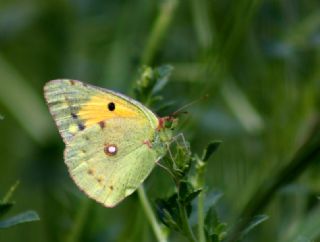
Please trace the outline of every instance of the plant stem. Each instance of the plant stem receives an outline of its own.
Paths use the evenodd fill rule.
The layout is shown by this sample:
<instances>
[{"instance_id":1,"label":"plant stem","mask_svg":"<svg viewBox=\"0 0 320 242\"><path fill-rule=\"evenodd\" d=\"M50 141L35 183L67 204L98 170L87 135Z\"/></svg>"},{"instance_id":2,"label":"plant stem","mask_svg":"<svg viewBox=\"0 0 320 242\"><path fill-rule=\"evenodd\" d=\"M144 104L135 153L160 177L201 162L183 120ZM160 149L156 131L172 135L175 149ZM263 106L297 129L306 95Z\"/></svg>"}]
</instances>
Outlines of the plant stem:
<instances>
[{"instance_id":1,"label":"plant stem","mask_svg":"<svg viewBox=\"0 0 320 242\"><path fill-rule=\"evenodd\" d=\"M88 214L91 203L92 205L91 200L90 200L86 198L86 199L83 200L79 209L76 215L75 222L74 220L74 225L72 229L68 235L66 239L66 242L75 242L79 241L80 236L85 222L87 219Z\"/></svg>"},{"instance_id":2,"label":"plant stem","mask_svg":"<svg viewBox=\"0 0 320 242\"><path fill-rule=\"evenodd\" d=\"M198 235L199 241L203 242L207 241L206 240L204 232L204 191L201 191L198 197Z\"/></svg>"},{"instance_id":3,"label":"plant stem","mask_svg":"<svg viewBox=\"0 0 320 242\"><path fill-rule=\"evenodd\" d=\"M179 209L182 221L182 224L184 232L190 242L195 242L197 241L195 237L189 224L188 219L187 213L185 207L180 201L179 203Z\"/></svg>"},{"instance_id":4,"label":"plant stem","mask_svg":"<svg viewBox=\"0 0 320 242\"><path fill-rule=\"evenodd\" d=\"M143 208L146 215L153 230L158 242L167 242L167 240L166 236L161 229L156 219L155 215L152 210L150 203L146 195L143 185L141 185L138 189L138 193L142 207Z\"/></svg>"},{"instance_id":5,"label":"plant stem","mask_svg":"<svg viewBox=\"0 0 320 242\"><path fill-rule=\"evenodd\" d=\"M155 54L160 47L160 43L163 39L165 36L167 30L170 25L172 19L177 5L178 4L178 0L168 0L163 3L161 7L160 12L155 22L145 48L142 58L142 64L149 65L152 61L154 57Z\"/></svg>"},{"instance_id":6,"label":"plant stem","mask_svg":"<svg viewBox=\"0 0 320 242\"><path fill-rule=\"evenodd\" d=\"M199 241L203 242L207 242L206 241L204 230L204 208L205 192L206 191L202 190L199 195L198 198L198 237ZM205 181L205 176L204 178L205 173L205 169L206 167L205 162L199 159L197 163L196 169L197 171L198 176L196 181L197 187L203 189Z\"/></svg>"}]
</instances>

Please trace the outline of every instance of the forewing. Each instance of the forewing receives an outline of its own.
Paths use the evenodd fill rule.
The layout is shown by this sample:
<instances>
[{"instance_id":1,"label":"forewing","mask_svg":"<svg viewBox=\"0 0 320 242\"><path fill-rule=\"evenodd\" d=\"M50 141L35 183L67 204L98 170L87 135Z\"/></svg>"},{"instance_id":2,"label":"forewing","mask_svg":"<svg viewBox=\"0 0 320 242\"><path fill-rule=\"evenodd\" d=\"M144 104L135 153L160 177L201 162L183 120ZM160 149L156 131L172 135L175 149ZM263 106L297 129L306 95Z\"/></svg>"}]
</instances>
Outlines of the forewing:
<instances>
[{"instance_id":1,"label":"forewing","mask_svg":"<svg viewBox=\"0 0 320 242\"><path fill-rule=\"evenodd\" d=\"M65 152L65 161L72 177L75 182L87 195L108 207L114 206L123 199L134 191L143 181L151 171L155 163L160 157L152 148L148 142L152 140L155 133L155 131L151 125L145 125L142 119L112 118L102 127L96 124L81 132L81 135L76 135L67 146ZM116 153L112 155L105 152L109 145L116 147Z\"/></svg>"},{"instance_id":2,"label":"forewing","mask_svg":"<svg viewBox=\"0 0 320 242\"><path fill-rule=\"evenodd\" d=\"M62 80L54 80L47 83L44 88L45 96L51 113L58 127L60 133L66 144L76 135L96 124L103 126L105 121L113 118L117 118L121 117L131 119L141 119L146 125L150 125L155 128L158 124L157 117L149 110L141 104L136 101L118 93L113 92L109 90L97 87L74 80L60 79ZM115 109L113 110L108 109L109 103L113 103Z\"/></svg>"}]
</instances>

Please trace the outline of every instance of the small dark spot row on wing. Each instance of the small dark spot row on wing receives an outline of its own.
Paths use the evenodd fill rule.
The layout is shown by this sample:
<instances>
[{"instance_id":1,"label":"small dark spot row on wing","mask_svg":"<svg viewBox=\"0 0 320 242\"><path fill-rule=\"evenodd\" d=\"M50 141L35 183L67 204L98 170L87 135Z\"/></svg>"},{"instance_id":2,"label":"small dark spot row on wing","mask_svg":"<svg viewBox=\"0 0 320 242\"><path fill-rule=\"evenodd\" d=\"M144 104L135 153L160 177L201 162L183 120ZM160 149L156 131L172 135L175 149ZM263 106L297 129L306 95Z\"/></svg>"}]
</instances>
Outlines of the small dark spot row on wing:
<instances>
[{"instance_id":1,"label":"small dark spot row on wing","mask_svg":"<svg viewBox=\"0 0 320 242\"><path fill-rule=\"evenodd\" d=\"M84 124L82 123L81 122L78 117L78 116L74 111L76 110L73 110L70 100L66 97L68 96L64 96L65 102L68 104L71 115L74 120L77 120L76 124L77 124L79 130L81 131L85 129L86 128Z\"/></svg>"},{"instance_id":2,"label":"small dark spot row on wing","mask_svg":"<svg viewBox=\"0 0 320 242\"><path fill-rule=\"evenodd\" d=\"M89 175L93 175L94 174L94 170L90 168L87 172Z\"/></svg>"},{"instance_id":3,"label":"small dark spot row on wing","mask_svg":"<svg viewBox=\"0 0 320 242\"><path fill-rule=\"evenodd\" d=\"M77 124L80 131L84 130L86 128L85 125L79 122L78 124Z\"/></svg>"},{"instance_id":4,"label":"small dark spot row on wing","mask_svg":"<svg viewBox=\"0 0 320 242\"><path fill-rule=\"evenodd\" d=\"M103 184L104 180L102 177L95 177L96 181L101 185ZM93 176L95 172L94 173L94 169L90 168L87 170L87 174L90 175L92 175ZM112 186L113 185L109 186L110 190L112 190L115 188Z\"/></svg>"},{"instance_id":5,"label":"small dark spot row on wing","mask_svg":"<svg viewBox=\"0 0 320 242\"><path fill-rule=\"evenodd\" d=\"M73 112L71 112L71 115L73 119L78 119L78 115Z\"/></svg>"},{"instance_id":6,"label":"small dark spot row on wing","mask_svg":"<svg viewBox=\"0 0 320 242\"><path fill-rule=\"evenodd\" d=\"M98 123L101 129L104 129L105 125L105 122L103 121L102 121L98 122Z\"/></svg>"}]
</instances>

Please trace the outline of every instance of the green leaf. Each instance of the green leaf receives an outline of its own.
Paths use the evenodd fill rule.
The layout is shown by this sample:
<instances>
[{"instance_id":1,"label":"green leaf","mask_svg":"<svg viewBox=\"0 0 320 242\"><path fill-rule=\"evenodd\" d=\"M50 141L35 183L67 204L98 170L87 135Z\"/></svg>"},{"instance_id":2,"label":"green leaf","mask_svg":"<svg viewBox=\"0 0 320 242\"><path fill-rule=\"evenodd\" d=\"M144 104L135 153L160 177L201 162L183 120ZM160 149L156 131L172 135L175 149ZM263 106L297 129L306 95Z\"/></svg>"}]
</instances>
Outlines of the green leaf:
<instances>
[{"instance_id":1,"label":"green leaf","mask_svg":"<svg viewBox=\"0 0 320 242\"><path fill-rule=\"evenodd\" d=\"M136 90L142 92L150 89L151 86L152 88L155 82L154 74L153 69L149 66L143 66L141 69L140 74L141 72L140 77L137 81L137 85Z\"/></svg>"},{"instance_id":2,"label":"green leaf","mask_svg":"<svg viewBox=\"0 0 320 242\"><path fill-rule=\"evenodd\" d=\"M38 215L35 211L26 211L26 212L19 214L15 216L2 221L0 221L0 228L8 228L19 224L36 221L40 220L39 216Z\"/></svg>"},{"instance_id":3,"label":"green leaf","mask_svg":"<svg viewBox=\"0 0 320 242\"><path fill-rule=\"evenodd\" d=\"M162 97L156 94L160 92L168 82L170 76L173 69L170 65L164 65L154 69L148 66L143 66L141 69L141 73L136 83L136 87L134 88L134 92L137 99L148 106L153 104L162 99Z\"/></svg>"},{"instance_id":4,"label":"green leaf","mask_svg":"<svg viewBox=\"0 0 320 242\"><path fill-rule=\"evenodd\" d=\"M269 217L266 215L265 215L261 214L263 215L258 215L253 218L249 224L242 232L241 237L245 236L247 234L252 230L263 222L267 220Z\"/></svg>"},{"instance_id":5,"label":"green leaf","mask_svg":"<svg viewBox=\"0 0 320 242\"><path fill-rule=\"evenodd\" d=\"M197 197L201 191L201 189L197 189L195 190L190 182L186 181L182 181L180 184L179 189L179 197L180 201L184 204L186 204L190 203L193 199Z\"/></svg>"},{"instance_id":6,"label":"green leaf","mask_svg":"<svg viewBox=\"0 0 320 242\"><path fill-rule=\"evenodd\" d=\"M160 220L168 227L172 229L177 231L180 230L180 226L179 225L175 220L167 209L162 209L161 211L162 215Z\"/></svg>"},{"instance_id":7,"label":"green leaf","mask_svg":"<svg viewBox=\"0 0 320 242\"><path fill-rule=\"evenodd\" d=\"M155 95L155 94L160 92L164 88L167 83L168 82L173 70L173 67L170 65L164 65L155 69L156 77L156 81L154 86L152 90L152 94Z\"/></svg>"},{"instance_id":8,"label":"green leaf","mask_svg":"<svg viewBox=\"0 0 320 242\"><path fill-rule=\"evenodd\" d=\"M16 181L14 185L12 185L6 194L1 201L3 203L7 203L11 198L14 192L17 188L20 183L19 181Z\"/></svg>"},{"instance_id":9,"label":"green leaf","mask_svg":"<svg viewBox=\"0 0 320 242\"><path fill-rule=\"evenodd\" d=\"M177 231L181 230L181 220L179 211L179 207L177 199L178 199L178 195L175 193L167 199L157 199L156 202L156 209L159 220L165 225L170 228Z\"/></svg>"},{"instance_id":10,"label":"green leaf","mask_svg":"<svg viewBox=\"0 0 320 242\"><path fill-rule=\"evenodd\" d=\"M219 223L218 216L216 212L216 211L212 205L208 211L205 218L205 230L207 231L208 235L212 235L215 234L215 228Z\"/></svg>"},{"instance_id":11,"label":"green leaf","mask_svg":"<svg viewBox=\"0 0 320 242\"><path fill-rule=\"evenodd\" d=\"M220 222L219 218L214 206L211 206L206 215L205 222L205 233L208 241L221 241L225 238L226 232L226 227L227 227L225 223Z\"/></svg>"},{"instance_id":12,"label":"green leaf","mask_svg":"<svg viewBox=\"0 0 320 242\"><path fill-rule=\"evenodd\" d=\"M7 213L12 207L14 204L13 202L9 202L7 203L0 203L0 217Z\"/></svg>"},{"instance_id":13,"label":"green leaf","mask_svg":"<svg viewBox=\"0 0 320 242\"><path fill-rule=\"evenodd\" d=\"M204 161L207 161L211 156L219 147L222 142L223 141L211 141L204 150L202 157L203 162Z\"/></svg>"},{"instance_id":14,"label":"green leaf","mask_svg":"<svg viewBox=\"0 0 320 242\"><path fill-rule=\"evenodd\" d=\"M202 189L197 189L193 191L185 198L185 202L187 203L191 203L191 201L193 201L200 193L201 191L202 193Z\"/></svg>"},{"instance_id":15,"label":"green leaf","mask_svg":"<svg viewBox=\"0 0 320 242\"><path fill-rule=\"evenodd\" d=\"M173 155L173 166L172 166L174 173L178 175L181 178L185 176L188 172L191 166L192 156L191 158L191 153L189 145L189 143L184 143L182 144L176 141L170 146L171 152Z\"/></svg>"}]
</instances>

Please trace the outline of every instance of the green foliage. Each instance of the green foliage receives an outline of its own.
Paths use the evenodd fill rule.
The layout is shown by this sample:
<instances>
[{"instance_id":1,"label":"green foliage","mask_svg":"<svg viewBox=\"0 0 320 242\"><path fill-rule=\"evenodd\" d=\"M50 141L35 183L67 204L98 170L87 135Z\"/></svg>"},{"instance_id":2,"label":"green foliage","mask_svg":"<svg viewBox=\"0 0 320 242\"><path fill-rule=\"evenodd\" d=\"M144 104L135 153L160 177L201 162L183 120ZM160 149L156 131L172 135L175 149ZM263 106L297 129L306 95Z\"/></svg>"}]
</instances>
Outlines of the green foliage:
<instances>
[{"instance_id":1,"label":"green foliage","mask_svg":"<svg viewBox=\"0 0 320 242\"><path fill-rule=\"evenodd\" d=\"M175 187L175 192L167 198L163 199L158 199L156 202L156 210L160 221L171 229L179 232L185 235L189 241L204 241L204 238L196 238L190 225L189 218L195 206L194 200L198 198L198 203L203 203L203 197L200 199L199 195L204 196L204 184L199 182L203 178L205 171L205 163L220 145L220 141L214 141L209 143L207 147L203 151L203 159L199 159L198 155L192 155L192 154L189 148L185 143L181 144L177 142L173 142L169 148L169 154L165 159L167 165L166 168L173 179ZM214 242L223 241L226 233L226 224L221 222L220 222L213 203L213 205L206 212L204 221L198 221L196 225L205 235L206 242ZM200 204L198 214L199 218L205 213L203 204Z\"/></svg>"},{"instance_id":2,"label":"green foliage","mask_svg":"<svg viewBox=\"0 0 320 242\"><path fill-rule=\"evenodd\" d=\"M16 225L25 223L32 222L40 220L39 216L38 215L35 211L27 211L23 213L21 213L19 214L4 220L0 221L0 229L7 228L9 228Z\"/></svg>"},{"instance_id":3,"label":"green foliage","mask_svg":"<svg viewBox=\"0 0 320 242\"><path fill-rule=\"evenodd\" d=\"M204 150L202 155L201 160L204 162L206 162L219 147L221 143L221 141L214 141L210 142Z\"/></svg>"},{"instance_id":4,"label":"green foliage","mask_svg":"<svg viewBox=\"0 0 320 242\"><path fill-rule=\"evenodd\" d=\"M17 215L1 220L0 221L0 229L3 229L12 227L16 225L40 220L39 216L38 215L35 211L27 211ZM13 186L11 186L9 190L5 195L0 201L0 218L2 217L12 209L15 204L11 199L12 196L19 184L18 180Z\"/></svg>"},{"instance_id":5,"label":"green foliage","mask_svg":"<svg viewBox=\"0 0 320 242\"><path fill-rule=\"evenodd\" d=\"M220 221L218 217L217 213L214 207L211 207L208 211L206 216L205 219L205 225L204 229L205 231L206 241L211 242L216 242L223 241L224 237L225 239L226 231L226 224L221 222Z\"/></svg>"},{"instance_id":6,"label":"green foliage","mask_svg":"<svg viewBox=\"0 0 320 242\"><path fill-rule=\"evenodd\" d=\"M172 179L175 192L166 198L160 198L156 199L156 212L160 221L172 231L178 232L182 234L190 241L201 241L216 242L223 241L226 237L227 229L225 223L221 222L215 208L214 202L205 214L204 207L204 191L203 191L205 183L204 178L207 162L210 158L219 148L221 141L212 141L204 148L201 158L197 155L192 154L189 144L181 133L173 138L168 145L168 153L159 164L169 175ZM150 100L141 97L150 97L155 86L162 86L157 90L160 91L165 85L156 85L164 80L167 81L171 72L161 72L165 75L148 75L154 73L152 68L145 67L137 84L136 88L137 98L141 100ZM195 235L189 220L191 213L195 206L193 201L198 198L198 211L199 218L197 226L200 232L197 239ZM264 221L266 217L256 217L243 232L243 236L259 224ZM167 128L172 129L176 128L177 123L172 123L170 118L166 118ZM158 67L156 71L164 69L166 67ZM154 101L162 99L160 95ZM204 216L204 221L200 221L200 218ZM201 232L205 236L203 239ZM171 119L176 121L178 119Z\"/></svg>"},{"instance_id":7,"label":"green foliage","mask_svg":"<svg viewBox=\"0 0 320 242\"><path fill-rule=\"evenodd\" d=\"M137 100L139 100L143 103L148 106L152 106L156 103L162 100L162 96L158 93L163 89L167 83L171 74L173 67L169 65L165 66L162 66L154 69L148 66L141 67L141 74L134 89L135 96ZM166 103L161 105L167 105Z\"/></svg>"}]
</instances>

